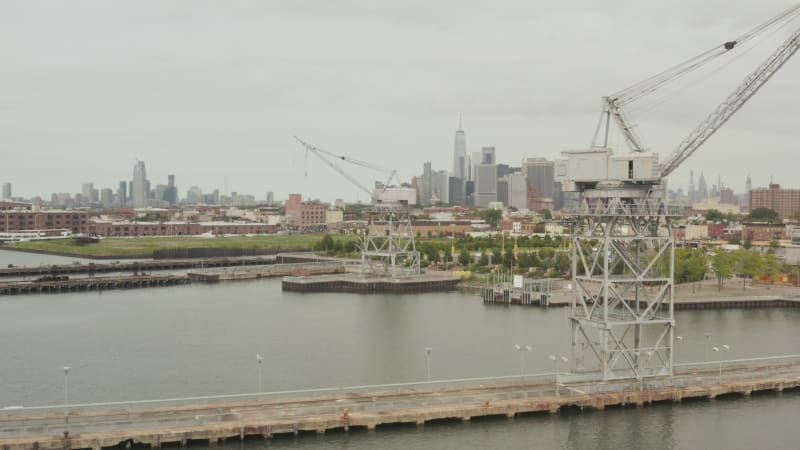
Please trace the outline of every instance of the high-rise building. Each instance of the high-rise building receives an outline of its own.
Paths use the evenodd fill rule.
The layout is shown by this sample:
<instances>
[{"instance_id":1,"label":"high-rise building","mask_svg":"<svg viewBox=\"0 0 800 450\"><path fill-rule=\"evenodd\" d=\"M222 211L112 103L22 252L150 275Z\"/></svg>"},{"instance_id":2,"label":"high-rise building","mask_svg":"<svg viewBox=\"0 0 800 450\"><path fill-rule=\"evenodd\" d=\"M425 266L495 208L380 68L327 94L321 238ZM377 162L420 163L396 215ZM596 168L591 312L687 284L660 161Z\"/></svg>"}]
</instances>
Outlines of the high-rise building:
<instances>
[{"instance_id":1,"label":"high-rise building","mask_svg":"<svg viewBox=\"0 0 800 450\"><path fill-rule=\"evenodd\" d=\"M12 187L11 183L4 183L3 185L2 192L2 196L3 200L11 200L12 198Z\"/></svg>"},{"instance_id":2,"label":"high-rise building","mask_svg":"<svg viewBox=\"0 0 800 450\"><path fill-rule=\"evenodd\" d=\"M112 208L114 201L114 197L113 192L111 188L103 188L100 193L100 202L103 208Z\"/></svg>"},{"instance_id":3,"label":"high-rise building","mask_svg":"<svg viewBox=\"0 0 800 450\"><path fill-rule=\"evenodd\" d=\"M464 190L465 184L463 180L456 177L449 177L448 181L449 185L448 193L449 195L449 203L455 205L461 205L465 204L464 194Z\"/></svg>"},{"instance_id":4,"label":"high-rise building","mask_svg":"<svg viewBox=\"0 0 800 450\"><path fill-rule=\"evenodd\" d=\"M497 201L497 168L496 164L479 164L475 166L474 195L474 202L475 206L487 208L489 203Z\"/></svg>"},{"instance_id":5,"label":"high-rise building","mask_svg":"<svg viewBox=\"0 0 800 450\"><path fill-rule=\"evenodd\" d=\"M149 184L146 177L145 163L142 161L138 161L134 167L132 186L132 192L133 206L136 208L144 208L148 206L149 188Z\"/></svg>"},{"instance_id":6,"label":"high-rise building","mask_svg":"<svg viewBox=\"0 0 800 450\"><path fill-rule=\"evenodd\" d=\"M496 160L495 147L491 146L486 146L481 148L481 164L496 164Z\"/></svg>"},{"instance_id":7,"label":"high-rise building","mask_svg":"<svg viewBox=\"0 0 800 450\"><path fill-rule=\"evenodd\" d=\"M513 207L519 210L528 209L527 178L524 173L515 173L508 176L508 206Z\"/></svg>"},{"instance_id":8,"label":"high-rise building","mask_svg":"<svg viewBox=\"0 0 800 450\"><path fill-rule=\"evenodd\" d=\"M273 206L274 204L274 193L271 191L267 191L266 196L266 204L269 206Z\"/></svg>"},{"instance_id":9,"label":"high-rise building","mask_svg":"<svg viewBox=\"0 0 800 450\"><path fill-rule=\"evenodd\" d=\"M800 189L782 189L779 184L770 183L768 190L763 188L755 189L750 191L749 206L750 211L759 208L766 208L776 211L781 219L789 219L800 213Z\"/></svg>"},{"instance_id":10,"label":"high-rise building","mask_svg":"<svg viewBox=\"0 0 800 450\"><path fill-rule=\"evenodd\" d=\"M708 197L708 191L704 175L704 174L701 170L701 174L698 180L697 197L697 201L705 201Z\"/></svg>"},{"instance_id":11,"label":"high-rise building","mask_svg":"<svg viewBox=\"0 0 800 450\"><path fill-rule=\"evenodd\" d=\"M420 200L420 205L430 205L433 187L433 175L431 163L430 161L424 163L423 168L423 173L419 182L421 190L422 197Z\"/></svg>"},{"instance_id":12,"label":"high-rise building","mask_svg":"<svg viewBox=\"0 0 800 450\"><path fill-rule=\"evenodd\" d=\"M555 194L555 188L554 171L555 163L544 158L524 158L522 164L522 171L527 178L527 182L535 192L536 199L541 200L554 200Z\"/></svg>"},{"instance_id":13,"label":"high-rise building","mask_svg":"<svg viewBox=\"0 0 800 450\"><path fill-rule=\"evenodd\" d=\"M694 174L693 170L690 170L690 176L688 189L687 194L690 203L697 201L697 194L694 182Z\"/></svg>"},{"instance_id":14,"label":"high-rise building","mask_svg":"<svg viewBox=\"0 0 800 450\"><path fill-rule=\"evenodd\" d=\"M117 193L117 202L118 206L123 207L127 206L128 194L127 188L129 184L124 180L119 182Z\"/></svg>"},{"instance_id":15,"label":"high-rise building","mask_svg":"<svg viewBox=\"0 0 800 450\"><path fill-rule=\"evenodd\" d=\"M160 195L157 193L156 198L167 202L171 205L174 205L178 203L178 189L175 183L175 174L168 174L168 184Z\"/></svg>"},{"instance_id":16,"label":"high-rise building","mask_svg":"<svg viewBox=\"0 0 800 450\"><path fill-rule=\"evenodd\" d=\"M84 205L89 205L92 201L92 191L94 190L93 183L89 182L90 183L83 183L82 188L82 201Z\"/></svg>"},{"instance_id":17,"label":"high-rise building","mask_svg":"<svg viewBox=\"0 0 800 450\"><path fill-rule=\"evenodd\" d=\"M461 125L461 120L459 120L459 128L455 135L454 152L453 172L452 175L457 178L464 179L466 175L467 168L466 153L466 137Z\"/></svg>"},{"instance_id":18,"label":"high-rise building","mask_svg":"<svg viewBox=\"0 0 800 450\"><path fill-rule=\"evenodd\" d=\"M744 197L743 202L742 209L749 208L750 201L750 195L752 188L752 184L750 176L750 174L748 174L746 181L746 185ZM746 211L742 211L744 212L748 212L749 214L749 209Z\"/></svg>"},{"instance_id":19,"label":"high-rise building","mask_svg":"<svg viewBox=\"0 0 800 450\"><path fill-rule=\"evenodd\" d=\"M439 203L449 203L449 174L445 171L437 171L432 174L432 197L436 197Z\"/></svg>"}]
</instances>

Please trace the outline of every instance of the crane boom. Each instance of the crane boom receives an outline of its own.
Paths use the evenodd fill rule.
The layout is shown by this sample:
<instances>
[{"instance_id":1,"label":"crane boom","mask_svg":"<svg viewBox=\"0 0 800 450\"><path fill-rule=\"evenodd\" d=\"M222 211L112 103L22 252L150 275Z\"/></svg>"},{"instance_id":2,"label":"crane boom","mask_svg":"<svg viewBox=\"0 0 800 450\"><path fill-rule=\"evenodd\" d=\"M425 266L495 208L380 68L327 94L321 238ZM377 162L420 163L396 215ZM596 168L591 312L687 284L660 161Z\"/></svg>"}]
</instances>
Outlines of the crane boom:
<instances>
[{"instance_id":1,"label":"crane boom","mask_svg":"<svg viewBox=\"0 0 800 450\"><path fill-rule=\"evenodd\" d=\"M396 171L383 168L379 166L355 159L335 154L329 151L314 146L304 141L297 136L293 136L306 150L306 152L311 152L358 188L366 193L373 202L381 202L381 197L392 180L396 175ZM377 194L366 187L356 178L346 172L331 160L334 159L344 161L363 167L389 174L382 190Z\"/></svg>"},{"instance_id":2,"label":"crane boom","mask_svg":"<svg viewBox=\"0 0 800 450\"><path fill-rule=\"evenodd\" d=\"M753 72L747 76L739 87L731 94L701 123L684 139L662 165L661 177L665 177L675 170L679 165L689 157L707 140L764 85L797 51L800 47L800 29L798 29L786 40Z\"/></svg>"}]
</instances>

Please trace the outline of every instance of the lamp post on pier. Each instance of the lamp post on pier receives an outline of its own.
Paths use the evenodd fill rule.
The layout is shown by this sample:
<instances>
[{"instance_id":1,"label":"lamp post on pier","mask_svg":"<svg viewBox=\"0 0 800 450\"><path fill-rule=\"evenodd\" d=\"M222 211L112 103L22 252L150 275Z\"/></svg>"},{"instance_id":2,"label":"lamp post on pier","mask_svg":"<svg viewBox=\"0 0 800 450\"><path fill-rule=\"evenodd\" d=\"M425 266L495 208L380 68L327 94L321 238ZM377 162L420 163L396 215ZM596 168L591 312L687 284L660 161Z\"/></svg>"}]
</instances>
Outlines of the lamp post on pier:
<instances>
[{"instance_id":1,"label":"lamp post on pier","mask_svg":"<svg viewBox=\"0 0 800 450\"><path fill-rule=\"evenodd\" d=\"M256 354L256 359L258 366L258 392L261 393L262 391L262 365L264 358L260 354Z\"/></svg>"},{"instance_id":2,"label":"lamp post on pier","mask_svg":"<svg viewBox=\"0 0 800 450\"><path fill-rule=\"evenodd\" d=\"M722 351L726 351L730 350L730 346L726 344L724 344L720 347L713 347L712 350L717 353L718 353L718 362L719 366L718 381L720 385L722 382Z\"/></svg>"},{"instance_id":3,"label":"lamp post on pier","mask_svg":"<svg viewBox=\"0 0 800 450\"><path fill-rule=\"evenodd\" d=\"M514 348L519 352L520 356L520 379L524 379L525 374L524 367L524 361L525 353L523 352L528 352L532 351L532 347L529 345L525 345L523 346L518 344L514 344Z\"/></svg>"},{"instance_id":4,"label":"lamp post on pier","mask_svg":"<svg viewBox=\"0 0 800 450\"><path fill-rule=\"evenodd\" d=\"M427 347L425 348L426 354L427 365L426 376L426 381L430 381L431 356L432 348L433 347Z\"/></svg>"}]
</instances>

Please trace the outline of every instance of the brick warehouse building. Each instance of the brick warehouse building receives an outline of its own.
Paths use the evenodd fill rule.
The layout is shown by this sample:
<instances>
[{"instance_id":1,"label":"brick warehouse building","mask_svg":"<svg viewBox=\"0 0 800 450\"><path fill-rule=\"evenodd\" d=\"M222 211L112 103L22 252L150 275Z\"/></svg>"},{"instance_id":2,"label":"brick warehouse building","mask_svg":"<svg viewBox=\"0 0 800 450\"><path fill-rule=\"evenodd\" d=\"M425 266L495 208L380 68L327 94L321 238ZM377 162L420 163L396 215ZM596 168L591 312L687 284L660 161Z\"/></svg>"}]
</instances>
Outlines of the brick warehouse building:
<instances>
[{"instance_id":1,"label":"brick warehouse building","mask_svg":"<svg viewBox=\"0 0 800 450\"><path fill-rule=\"evenodd\" d=\"M289 198L285 204L285 214L290 220L291 225L302 228L314 225L326 224L326 213L329 208L328 204L322 203L318 200L302 202L301 194L290 194Z\"/></svg>"},{"instance_id":2,"label":"brick warehouse building","mask_svg":"<svg viewBox=\"0 0 800 450\"><path fill-rule=\"evenodd\" d=\"M51 230L68 230L74 233L89 233L89 228L88 212L83 211L73 211L53 210L43 211L21 210L2 210L0 213L0 230L7 232L13 232Z\"/></svg>"}]
</instances>

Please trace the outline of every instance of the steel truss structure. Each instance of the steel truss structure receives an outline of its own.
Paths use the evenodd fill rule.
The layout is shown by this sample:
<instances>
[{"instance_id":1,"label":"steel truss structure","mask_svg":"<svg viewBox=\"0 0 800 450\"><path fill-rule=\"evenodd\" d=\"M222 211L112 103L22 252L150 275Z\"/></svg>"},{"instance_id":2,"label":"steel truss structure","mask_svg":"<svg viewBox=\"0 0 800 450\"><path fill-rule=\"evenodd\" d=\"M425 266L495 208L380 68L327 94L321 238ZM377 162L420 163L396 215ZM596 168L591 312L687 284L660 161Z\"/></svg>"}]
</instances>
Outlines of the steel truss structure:
<instances>
[{"instance_id":1,"label":"steel truss structure","mask_svg":"<svg viewBox=\"0 0 800 450\"><path fill-rule=\"evenodd\" d=\"M674 243L671 221L681 213L666 207L658 185L584 191L575 229L572 238L572 276L575 295L571 305L570 321L572 334L572 378L606 380L671 375L673 366L673 310Z\"/></svg>"},{"instance_id":2,"label":"steel truss structure","mask_svg":"<svg viewBox=\"0 0 800 450\"><path fill-rule=\"evenodd\" d=\"M420 253L416 250L415 239L410 217L395 221L395 214L390 212L387 218L385 227L379 227L372 223L361 241L361 274L393 277L416 276L421 274Z\"/></svg>"}]
</instances>

